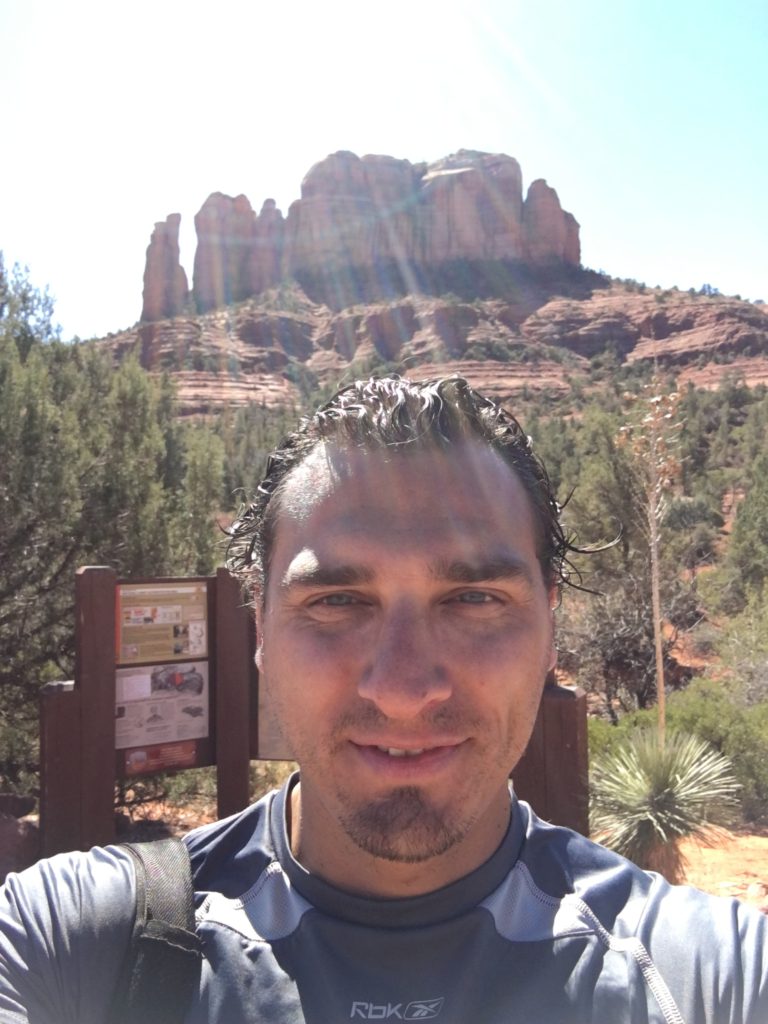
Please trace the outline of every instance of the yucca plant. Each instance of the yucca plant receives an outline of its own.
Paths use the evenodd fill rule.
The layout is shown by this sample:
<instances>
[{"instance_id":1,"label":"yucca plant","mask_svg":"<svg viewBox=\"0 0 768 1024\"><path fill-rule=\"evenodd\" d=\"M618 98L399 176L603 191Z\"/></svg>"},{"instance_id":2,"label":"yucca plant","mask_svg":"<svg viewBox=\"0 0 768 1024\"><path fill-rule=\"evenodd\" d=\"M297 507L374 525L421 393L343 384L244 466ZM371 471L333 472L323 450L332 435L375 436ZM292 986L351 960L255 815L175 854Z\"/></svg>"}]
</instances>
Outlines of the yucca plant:
<instances>
[{"instance_id":1,"label":"yucca plant","mask_svg":"<svg viewBox=\"0 0 768 1024\"><path fill-rule=\"evenodd\" d=\"M705 843L711 840L718 826L727 823L738 803L738 785L730 761L702 739L673 731L661 743L657 729L638 730L619 750L605 754L590 767L591 828L602 843L646 869L659 871L671 882L681 881L684 876L685 860L679 846L681 839L694 837Z\"/></svg>"}]
</instances>

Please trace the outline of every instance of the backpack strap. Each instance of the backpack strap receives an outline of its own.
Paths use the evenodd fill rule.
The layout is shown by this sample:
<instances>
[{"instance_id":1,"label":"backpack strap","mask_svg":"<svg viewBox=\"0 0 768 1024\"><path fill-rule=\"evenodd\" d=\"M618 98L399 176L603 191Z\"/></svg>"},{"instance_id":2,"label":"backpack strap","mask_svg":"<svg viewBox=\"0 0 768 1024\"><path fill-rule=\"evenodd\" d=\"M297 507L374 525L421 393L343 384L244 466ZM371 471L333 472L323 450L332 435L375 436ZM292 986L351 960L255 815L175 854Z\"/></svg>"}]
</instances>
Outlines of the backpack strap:
<instances>
[{"instance_id":1,"label":"backpack strap","mask_svg":"<svg viewBox=\"0 0 768 1024\"><path fill-rule=\"evenodd\" d=\"M152 842L123 845L135 862L136 888L136 914L131 946L125 966L117 1019L122 1024L174 1024L182 1021L199 980L202 956L200 941L195 931L192 878L187 848L180 840L167 839Z\"/></svg>"}]
</instances>

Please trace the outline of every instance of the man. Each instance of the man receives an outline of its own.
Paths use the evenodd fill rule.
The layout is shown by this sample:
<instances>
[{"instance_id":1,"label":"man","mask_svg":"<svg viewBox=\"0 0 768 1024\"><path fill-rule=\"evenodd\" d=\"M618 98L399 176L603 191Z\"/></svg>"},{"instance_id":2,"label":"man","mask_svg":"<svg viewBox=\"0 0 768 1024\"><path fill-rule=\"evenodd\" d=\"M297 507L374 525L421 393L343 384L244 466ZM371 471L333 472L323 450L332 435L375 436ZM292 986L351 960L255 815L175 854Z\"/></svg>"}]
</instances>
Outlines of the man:
<instances>
[{"instance_id":1,"label":"man","mask_svg":"<svg viewBox=\"0 0 768 1024\"><path fill-rule=\"evenodd\" d=\"M355 384L341 391L273 455L256 499L232 530L231 566L252 590L259 637L258 662L271 705L300 766L300 776L241 814L188 836L197 896L197 927L205 953L199 989L187 1011L186 1021L334 1024L346 1020L438 1020L443 1024L545 1022L764 1024L768 1019L768 945L765 918L744 906L671 886L573 833L544 824L510 793L507 780L530 737L546 672L554 665L553 614L571 551L547 477L517 422L458 378L413 384L395 377ZM134 903L132 861L117 848L54 858L9 881L2 912L5 938L0 946L0 1021L95 1023L106 1020L130 933Z\"/></svg>"}]
</instances>

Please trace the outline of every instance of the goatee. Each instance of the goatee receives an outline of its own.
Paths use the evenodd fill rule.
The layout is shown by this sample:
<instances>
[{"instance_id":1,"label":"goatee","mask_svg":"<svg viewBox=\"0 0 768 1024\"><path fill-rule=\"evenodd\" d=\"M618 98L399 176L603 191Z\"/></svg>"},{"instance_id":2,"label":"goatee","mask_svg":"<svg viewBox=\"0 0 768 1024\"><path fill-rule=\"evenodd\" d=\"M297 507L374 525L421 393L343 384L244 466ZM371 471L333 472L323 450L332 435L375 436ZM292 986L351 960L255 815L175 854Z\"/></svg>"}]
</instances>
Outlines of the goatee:
<instances>
[{"instance_id":1,"label":"goatee","mask_svg":"<svg viewBox=\"0 0 768 1024\"><path fill-rule=\"evenodd\" d=\"M347 834L360 849L379 858L400 863L419 863L441 855L462 839L466 833L466 829L451 828L442 814L429 804L418 787L408 786L396 789L386 796L344 814L341 823Z\"/></svg>"}]
</instances>

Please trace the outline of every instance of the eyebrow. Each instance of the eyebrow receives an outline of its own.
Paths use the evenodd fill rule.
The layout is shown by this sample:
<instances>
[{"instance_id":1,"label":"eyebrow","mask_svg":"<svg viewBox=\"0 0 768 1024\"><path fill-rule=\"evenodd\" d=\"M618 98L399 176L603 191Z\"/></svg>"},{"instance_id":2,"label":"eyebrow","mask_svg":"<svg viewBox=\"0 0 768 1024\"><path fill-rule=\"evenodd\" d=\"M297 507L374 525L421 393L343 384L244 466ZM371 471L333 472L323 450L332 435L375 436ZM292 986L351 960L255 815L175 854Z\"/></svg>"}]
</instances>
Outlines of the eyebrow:
<instances>
[{"instance_id":1,"label":"eyebrow","mask_svg":"<svg viewBox=\"0 0 768 1024\"><path fill-rule=\"evenodd\" d=\"M353 586L371 582L374 578L374 571L363 566L343 565L327 566L314 565L296 569L289 568L281 582L283 588L294 587Z\"/></svg>"},{"instance_id":2,"label":"eyebrow","mask_svg":"<svg viewBox=\"0 0 768 1024\"><path fill-rule=\"evenodd\" d=\"M435 562L431 571L434 578L456 583L471 583L520 580L529 584L533 582L530 568L524 561L512 556L504 556L475 562L459 560Z\"/></svg>"},{"instance_id":3,"label":"eyebrow","mask_svg":"<svg viewBox=\"0 0 768 1024\"><path fill-rule=\"evenodd\" d=\"M462 584L508 580L519 580L530 585L532 581L530 569L525 562L513 557L501 557L474 562L459 560L438 560L430 568L430 575L436 580ZM314 565L294 569L289 568L281 582L282 588L299 587L345 587L361 585L372 582L376 573L368 567L348 564L326 566Z\"/></svg>"}]
</instances>

